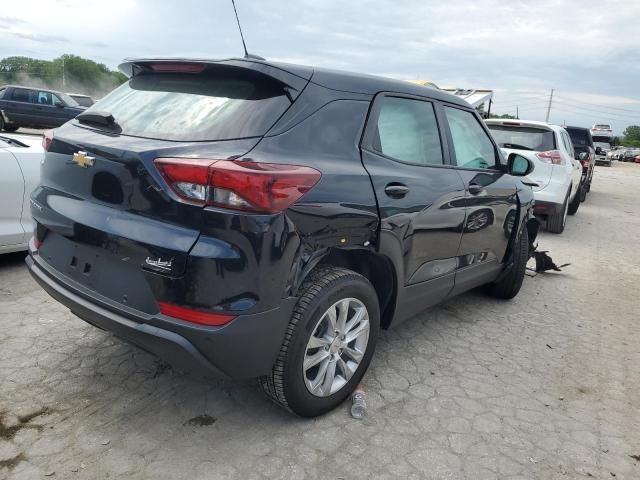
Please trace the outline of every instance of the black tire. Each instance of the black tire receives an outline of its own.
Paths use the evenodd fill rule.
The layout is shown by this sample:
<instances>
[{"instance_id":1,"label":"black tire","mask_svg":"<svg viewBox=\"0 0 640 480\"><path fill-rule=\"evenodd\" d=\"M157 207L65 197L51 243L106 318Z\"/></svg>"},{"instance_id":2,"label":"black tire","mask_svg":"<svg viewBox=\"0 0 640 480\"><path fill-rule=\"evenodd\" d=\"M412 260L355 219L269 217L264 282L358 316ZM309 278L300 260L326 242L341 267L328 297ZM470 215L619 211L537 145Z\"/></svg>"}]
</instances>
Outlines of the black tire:
<instances>
[{"instance_id":1,"label":"black tire","mask_svg":"<svg viewBox=\"0 0 640 480\"><path fill-rule=\"evenodd\" d=\"M525 276L527 262L529 257L529 247L528 232L524 224L514 245L513 258L513 263L510 271L497 282L489 285L489 294L494 297L507 300L515 297L520 290Z\"/></svg>"},{"instance_id":2,"label":"black tire","mask_svg":"<svg viewBox=\"0 0 640 480\"><path fill-rule=\"evenodd\" d=\"M0 132L2 132L4 130L5 126L4 119L2 118L2 114L0 114Z\"/></svg>"},{"instance_id":3,"label":"black tire","mask_svg":"<svg viewBox=\"0 0 640 480\"><path fill-rule=\"evenodd\" d=\"M562 210L560 213L553 215L549 215L547 218L546 227L549 232L553 233L560 234L564 231L566 220L565 211L568 207L568 194L564 201Z\"/></svg>"},{"instance_id":4,"label":"black tire","mask_svg":"<svg viewBox=\"0 0 640 480\"><path fill-rule=\"evenodd\" d=\"M568 214L571 215L575 215L580 207L583 187L584 186L580 186L573 199L570 203L568 209Z\"/></svg>"},{"instance_id":5,"label":"black tire","mask_svg":"<svg viewBox=\"0 0 640 480\"><path fill-rule=\"evenodd\" d=\"M352 392L361 380L369 365L374 351L380 328L380 315L379 302L374 288L366 278L348 269L330 266L322 266L312 272L301 287L299 299L294 309L278 356L270 374L259 378L259 383L266 394L276 403L293 413L303 417L315 417L330 411L342 403ZM302 368L308 340L313 333L313 329L324 314L332 305L342 298L354 298L364 303L369 315L370 328L366 349L363 357L357 369L347 383L335 393L325 397L313 395L306 387Z\"/></svg>"},{"instance_id":6,"label":"black tire","mask_svg":"<svg viewBox=\"0 0 640 480\"><path fill-rule=\"evenodd\" d=\"M18 130L20 126L14 125L9 126L5 124L4 126L4 130L7 132L14 132Z\"/></svg>"},{"instance_id":7,"label":"black tire","mask_svg":"<svg viewBox=\"0 0 640 480\"><path fill-rule=\"evenodd\" d=\"M579 192L580 202L584 202L586 199L588 191L588 184L585 184L581 186Z\"/></svg>"}]
</instances>

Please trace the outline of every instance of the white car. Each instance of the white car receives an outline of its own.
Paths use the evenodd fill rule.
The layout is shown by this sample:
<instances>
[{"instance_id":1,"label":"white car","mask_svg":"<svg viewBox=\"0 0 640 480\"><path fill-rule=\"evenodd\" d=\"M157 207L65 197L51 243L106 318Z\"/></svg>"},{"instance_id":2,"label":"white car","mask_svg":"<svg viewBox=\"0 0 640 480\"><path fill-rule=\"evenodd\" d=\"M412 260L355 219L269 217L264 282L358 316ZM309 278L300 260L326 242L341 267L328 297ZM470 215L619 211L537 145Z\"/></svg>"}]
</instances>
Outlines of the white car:
<instances>
[{"instance_id":1,"label":"white car","mask_svg":"<svg viewBox=\"0 0 640 480\"><path fill-rule=\"evenodd\" d=\"M575 157L574 147L566 130L559 126L536 121L489 119L485 122L505 156L515 152L530 159L534 165L534 171L526 178L531 182L535 200L534 214L546 221L547 229L554 233L562 233L566 222L567 214L572 215L579 209L582 172L582 165Z\"/></svg>"},{"instance_id":2,"label":"white car","mask_svg":"<svg viewBox=\"0 0 640 480\"><path fill-rule=\"evenodd\" d=\"M30 194L39 183L41 162L44 157L44 150L41 144L41 138L37 136L0 133L0 163L2 167L0 177L0 254L5 253L26 250L28 242L32 235L33 227L30 212Z\"/></svg>"},{"instance_id":3,"label":"white car","mask_svg":"<svg viewBox=\"0 0 640 480\"><path fill-rule=\"evenodd\" d=\"M607 142L613 139L613 132L611 126L608 124L594 124L591 128L591 133L592 137L605 137L605 141Z\"/></svg>"}]
</instances>

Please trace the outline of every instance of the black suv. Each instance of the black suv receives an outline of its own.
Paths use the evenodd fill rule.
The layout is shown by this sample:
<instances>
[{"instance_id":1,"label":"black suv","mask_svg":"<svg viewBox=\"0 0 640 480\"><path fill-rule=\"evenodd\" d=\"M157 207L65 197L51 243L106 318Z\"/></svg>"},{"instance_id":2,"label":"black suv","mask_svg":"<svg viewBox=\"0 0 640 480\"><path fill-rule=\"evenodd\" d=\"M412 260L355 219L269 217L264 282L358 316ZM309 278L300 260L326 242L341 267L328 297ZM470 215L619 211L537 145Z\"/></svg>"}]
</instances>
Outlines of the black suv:
<instances>
[{"instance_id":1,"label":"black suv","mask_svg":"<svg viewBox=\"0 0 640 480\"><path fill-rule=\"evenodd\" d=\"M580 200L584 202L587 194L590 190L596 163L596 152L590 129L586 128L567 126L565 129L568 133L573 144L576 156L576 160L580 161L583 167L582 174L580 194Z\"/></svg>"},{"instance_id":2,"label":"black suv","mask_svg":"<svg viewBox=\"0 0 640 480\"><path fill-rule=\"evenodd\" d=\"M0 88L0 131L4 130L10 132L16 131L19 127L42 128L54 128L62 125L83 111L86 107L81 107L75 100L65 93L44 89L8 85Z\"/></svg>"},{"instance_id":3,"label":"black suv","mask_svg":"<svg viewBox=\"0 0 640 480\"><path fill-rule=\"evenodd\" d=\"M126 60L120 67L131 79L71 122L42 138L46 152L40 185L32 194L32 213L37 225L27 261L30 271L43 288L81 318L171 362L176 368L210 376L259 377L264 390L279 404L302 416L316 416L333 408L349 395L369 365L380 329L395 325L433 304L483 284L496 298L512 298L520 290L535 229L532 189L518 179L532 170L528 160L515 154L505 161L476 111L463 101L440 91L400 81L348 73L240 59L222 60Z\"/></svg>"}]
</instances>

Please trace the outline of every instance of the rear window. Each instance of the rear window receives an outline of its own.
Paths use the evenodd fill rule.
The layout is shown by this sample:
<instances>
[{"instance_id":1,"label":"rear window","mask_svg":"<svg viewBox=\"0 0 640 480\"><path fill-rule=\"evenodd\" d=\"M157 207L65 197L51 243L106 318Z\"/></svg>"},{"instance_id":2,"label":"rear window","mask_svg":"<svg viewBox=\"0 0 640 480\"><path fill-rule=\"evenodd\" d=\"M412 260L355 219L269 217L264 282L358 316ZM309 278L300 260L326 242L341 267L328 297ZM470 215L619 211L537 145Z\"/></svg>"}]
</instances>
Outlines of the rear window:
<instances>
[{"instance_id":1,"label":"rear window","mask_svg":"<svg viewBox=\"0 0 640 480\"><path fill-rule=\"evenodd\" d=\"M215 67L198 74L176 73L144 73L134 77L92 106L88 111L106 111L111 113L120 127L122 135L179 141L225 140L261 136L265 134L291 103L281 85L268 77L244 70Z\"/></svg>"},{"instance_id":2,"label":"rear window","mask_svg":"<svg viewBox=\"0 0 640 480\"><path fill-rule=\"evenodd\" d=\"M547 151L556 149L554 132L533 127L519 126L506 126L489 124L487 125L496 141L500 147L507 148L540 151Z\"/></svg>"},{"instance_id":3,"label":"rear window","mask_svg":"<svg viewBox=\"0 0 640 480\"><path fill-rule=\"evenodd\" d=\"M591 145L590 133L586 130L574 129L566 128L567 132L568 132L574 147L587 147Z\"/></svg>"}]
</instances>

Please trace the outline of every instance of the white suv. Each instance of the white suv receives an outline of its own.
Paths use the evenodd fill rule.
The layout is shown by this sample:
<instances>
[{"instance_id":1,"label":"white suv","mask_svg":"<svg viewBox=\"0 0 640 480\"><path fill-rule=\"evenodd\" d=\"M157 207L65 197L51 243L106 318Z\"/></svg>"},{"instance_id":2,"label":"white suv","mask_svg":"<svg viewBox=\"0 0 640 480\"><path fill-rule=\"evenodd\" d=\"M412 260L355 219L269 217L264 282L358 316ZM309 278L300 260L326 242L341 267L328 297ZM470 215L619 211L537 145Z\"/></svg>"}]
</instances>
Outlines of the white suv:
<instances>
[{"instance_id":1,"label":"white suv","mask_svg":"<svg viewBox=\"0 0 640 480\"><path fill-rule=\"evenodd\" d=\"M563 233L567 216L575 214L579 208L582 171L582 166L576 158L572 142L566 130L562 127L542 122L534 121L490 119L485 122L505 156L515 152L530 159L535 167L533 172L527 177L532 184L535 200L534 214L546 221L547 229L555 233Z\"/></svg>"}]
</instances>

